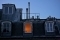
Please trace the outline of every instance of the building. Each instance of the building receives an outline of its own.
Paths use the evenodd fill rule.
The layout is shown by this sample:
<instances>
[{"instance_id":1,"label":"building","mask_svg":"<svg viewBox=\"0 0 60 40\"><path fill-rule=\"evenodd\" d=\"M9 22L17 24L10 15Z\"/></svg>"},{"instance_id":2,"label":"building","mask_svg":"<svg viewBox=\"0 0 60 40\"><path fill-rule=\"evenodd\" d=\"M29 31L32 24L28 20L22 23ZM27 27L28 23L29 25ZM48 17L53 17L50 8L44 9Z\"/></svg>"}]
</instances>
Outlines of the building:
<instances>
[{"instance_id":1,"label":"building","mask_svg":"<svg viewBox=\"0 0 60 40\"><path fill-rule=\"evenodd\" d=\"M56 37L60 37L60 19L58 19L54 17L52 17L50 16L45 19L40 19L37 15L37 17L35 20L33 16L32 19L27 19L29 18L25 19L22 19L22 8L16 8L14 4L2 4L2 9L4 9L0 11L0 13L3 13L1 15L3 16L0 16L1 17L3 18L0 18L1 19L0 22L0 38L35 38L39 37L37 38L42 37L42 38L45 37L55 37L55 38L51 40L54 40L58 38ZM27 13L25 14L28 14L28 10ZM28 18L28 15L27 16Z\"/></svg>"},{"instance_id":2,"label":"building","mask_svg":"<svg viewBox=\"0 0 60 40\"><path fill-rule=\"evenodd\" d=\"M22 19L22 8L18 9L16 7L14 4L2 4L2 8L3 10L2 10L3 12L2 12L2 20L9 20L9 21L15 21L15 19L17 19L16 21L18 20L18 18L20 18L19 21ZM20 16L21 15L21 16ZM20 16L20 17L19 16Z\"/></svg>"},{"instance_id":3,"label":"building","mask_svg":"<svg viewBox=\"0 0 60 40\"><path fill-rule=\"evenodd\" d=\"M17 8L16 10L16 14L14 16L15 20L14 18L14 21L18 21L18 22L22 20L22 8Z\"/></svg>"},{"instance_id":4,"label":"building","mask_svg":"<svg viewBox=\"0 0 60 40\"><path fill-rule=\"evenodd\" d=\"M2 17L2 9L0 9L0 21Z\"/></svg>"}]
</instances>

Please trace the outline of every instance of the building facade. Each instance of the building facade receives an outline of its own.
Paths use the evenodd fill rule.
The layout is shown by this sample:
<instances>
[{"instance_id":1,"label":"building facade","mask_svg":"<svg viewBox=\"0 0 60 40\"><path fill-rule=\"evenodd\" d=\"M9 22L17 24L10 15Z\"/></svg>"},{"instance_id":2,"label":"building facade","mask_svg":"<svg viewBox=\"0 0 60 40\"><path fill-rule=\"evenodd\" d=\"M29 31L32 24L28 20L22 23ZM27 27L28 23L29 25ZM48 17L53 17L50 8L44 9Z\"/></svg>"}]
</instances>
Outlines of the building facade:
<instances>
[{"instance_id":1,"label":"building facade","mask_svg":"<svg viewBox=\"0 0 60 40\"><path fill-rule=\"evenodd\" d=\"M22 19L22 8L16 8L14 4L2 4L2 10L0 10L0 14L3 16L0 16L1 17L0 20L0 38L24 38L37 37L60 37L60 19L58 19L54 17L49 16L48 18L44 19L39 19L37 16L37 19L31 18L33 19ZM33 21L32 22L32 20L33 20Z\"/></svg>"}]
</instances>

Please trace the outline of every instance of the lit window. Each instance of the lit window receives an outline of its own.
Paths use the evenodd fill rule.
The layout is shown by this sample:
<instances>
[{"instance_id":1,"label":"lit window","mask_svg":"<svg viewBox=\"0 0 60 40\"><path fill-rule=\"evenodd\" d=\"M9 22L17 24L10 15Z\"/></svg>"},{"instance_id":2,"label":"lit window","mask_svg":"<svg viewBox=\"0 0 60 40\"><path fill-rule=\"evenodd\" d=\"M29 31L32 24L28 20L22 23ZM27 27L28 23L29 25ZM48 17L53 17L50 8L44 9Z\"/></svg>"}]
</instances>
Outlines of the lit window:
<instances>
[{"instance_id":1,"label":"lit window","mask_svg":"<svg viewBox=\"0 0 60 40\"><path fill-rule=\"evenodd\" d=\"M24 25L24 33L32 33L32 23L30 22L25 22Z\"/></svg>"},{"instance_id":2,"label":"lit window","mask_svg":"<svg viewBox=\"0 0 60 40\"><path fill-rule=\"evenodd\" d=\"M54 23L52 22L46 22L46 26L45 27L47 32L54 32L54 26L53 28Z\"/></svg>"}]
</instances>

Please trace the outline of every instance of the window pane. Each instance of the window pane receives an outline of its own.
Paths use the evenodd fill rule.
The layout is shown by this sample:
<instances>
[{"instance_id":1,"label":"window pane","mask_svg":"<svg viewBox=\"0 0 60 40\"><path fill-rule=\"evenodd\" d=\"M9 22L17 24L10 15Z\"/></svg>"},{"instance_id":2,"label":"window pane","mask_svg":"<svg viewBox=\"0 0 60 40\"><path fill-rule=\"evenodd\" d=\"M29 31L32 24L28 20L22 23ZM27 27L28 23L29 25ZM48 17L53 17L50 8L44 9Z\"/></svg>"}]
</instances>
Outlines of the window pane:
<instances>
[{"instance_id":1,"label":"window pane","mask_svg":"<svg viewBox=\"0 0 60 40\"><path fill-rule=\"evenodd\" d=\"M6 23L3 23L3 27L6 27Z\"/></svg>"},{"instance_id":2,"label":"window pane","mask_svg":"<svg viewBox=\"0 0 60 40\"><path fill-rule=\"evenodd\" d=\"M53 31L53 27L51 22L50 25L50 31Z\"/></svg>"},{"instance_id":3,"label":"window pane","mask_svg":"<svg viewBox=\"0 0 60 40\"><path fill-rule=\"evenodd\" d=\"M3 32L9 32L10 30L9 31L10 27L10 23L4 22L3 25Z\"/></svg>"},{"instance_id":4,"label":"window pane","mask_svg":"<svg viewBox=\"0 0 60 40\"><path fill-rule=\"evenodd\" d=\"M7 25L8 28L10 23L6 23Z\"/></svg>"},{"instance_id":5,"label":"window pane","mask_svg":"<svg viewBox=\"0 0 60 40\"><path fill-rule=\"evenodd\" d=\"M3 23L4 28L5 27L9 27L9 24L11 23Z\"/></svg>"},{"instance_id":6,"label":"window pane","mask_svg":"<svg viewBox=\"0 0 60 40\"><path fill-rule=\"evenodd\" d=\"M49 31L49 23L47 23L47 31Z\"/></svg>"},{"instance_id":7,"label":"window pane","mask_svg":"<svg viewBox=\"0 0 60 40\"><path fill-rule=\"evenodd\" d=\"M9 32L9 29L8 31L6 28L2 30L4 31L2 32Z\"/></svg>"},{"instance_id":8,"label":"window pane","mask_svg":"<svg viewBox=\"0 0 60 40\"><path fill-rule=\"evenodd\" d=\"M5 14L8 14L8 7L5 7Z\"/></svg>"},{"instance_id":9,"label":"window pane","mask_svg":"<svg viewBox=\"0 0 60 40\"><path fill-rule=\"evenodd\" d=\"M3 29L3 32L6 32L6 29Z\"/></svg>"},{"instance_id":10,"label":"window pane","mask_svg":"<svg viewBox=\"0 0 60 40\"><path fill-rule=\"evenodd\" d=\"M9 7L9 13L12 13L12 7Z\"/></svg>"},{"instance_id":11,"label":"window pane","mask_svg":"<svg viewBox=\"0 0 60 40\"><path fill-rule=\"evenodd\" d=\"M24 28L24 32L27 33L32 33L32 29L31 24L32 23L26 22Z\"/></svg>"}]
</instances>

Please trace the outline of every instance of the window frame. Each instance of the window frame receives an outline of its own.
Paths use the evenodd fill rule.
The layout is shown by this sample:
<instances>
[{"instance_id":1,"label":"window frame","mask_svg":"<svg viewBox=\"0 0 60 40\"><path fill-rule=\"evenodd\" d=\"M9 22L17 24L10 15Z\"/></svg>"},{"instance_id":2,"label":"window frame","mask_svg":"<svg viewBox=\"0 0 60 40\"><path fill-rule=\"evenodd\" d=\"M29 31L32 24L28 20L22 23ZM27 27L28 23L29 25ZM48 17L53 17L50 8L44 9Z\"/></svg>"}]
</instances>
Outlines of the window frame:
<instances>
[{"instance_id":1,"label":"window frame","mask_svg":"<svg viewBox=\"0 0 60 40\"><path fill-rule=\"evenodd\" d=\"M13 14L13 8L12 6L6 6L4 8L4 14ZM9 11L9 7L11 7L12 9L12 13L9 13L10 9ZM8 9L7 13L5 13L6 7L8 7Z\"/></svg>"},{"instance_id":2,"label":"window frame","mask_svg":"<svg viewBox=\"0 0 60 40\"><path fill-rule=\"evenodd\" d=\"M45 30L46 32L54 32L54 22L52 21L46 21L45 24ZM47 23L49 23L49 27L48 26L49 30L50 31L48 31L47 27ZM52 23L52 31L50 28L51 28L50 23Z\"/></svg>"},{"instance_id":3,"label":"window frame","mask_svg":"<svg viewBox=\"0 0 60 40\"><path fill-rule=\"evenodd\" d=\"M2 27L1 25L1 31L2 33L4 29L8 30L10 33L11 29L11 22L7 21L5 21L1 23ZM5 24L3 23L9 23L9 27L6 26L6 29L3 25ZM10 30L7 29L8 27L9 29ZM7 32L8 31L4 32L7 33Z\"/></svg>"}]
</instances>

